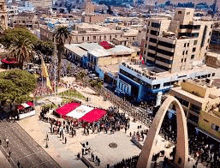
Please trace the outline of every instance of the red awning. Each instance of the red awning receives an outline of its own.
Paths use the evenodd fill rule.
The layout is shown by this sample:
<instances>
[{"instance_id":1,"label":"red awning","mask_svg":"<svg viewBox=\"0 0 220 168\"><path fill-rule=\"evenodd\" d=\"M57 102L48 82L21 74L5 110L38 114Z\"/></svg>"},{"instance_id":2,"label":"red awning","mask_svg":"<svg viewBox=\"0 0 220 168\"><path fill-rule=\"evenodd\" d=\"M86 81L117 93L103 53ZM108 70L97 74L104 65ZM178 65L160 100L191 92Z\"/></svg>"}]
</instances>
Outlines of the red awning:
<instances>
[{"instance_id":1,"label":"red awning","mask_svg":"<svg viewBox=\"0 0 220 168\"><path fill-rule=\"evenodd\" d=\"M18 63L15 58L9 59L5 58L7 59L2 59L1 62L7 64L18 64Z\"/></svg>"},{"instance_id":2,"label":"red awning","mask_svg":"<svg viewBox=\"0 0 220 168\"><path fill-rule=\"evenodd\" d=\"M82 104L78 103L73 102L75 103L70 103L66 104L63 106L57 109L56 112L57 113L63 116L64 116L75 109Z\"/></svg>"},{"instance_id":3,"label":"red awning","mask_svg":"<svg viewBox=\"0 0 220 168\"><path fill-rule=\"evenodd\" d=\"M105 116L107 112L105 110L101 109L95 109L86 114L82 117L81 116L80 121L90 122L89 123L95 122L101 119L102 117L103 119L104 114Z\"/></svg>"},{"instance_id":4,"label":"red awning","mask_svg":"<svg viewBox=\"0 0 220 168\"><path fill-rule=\"evenodd\" d=\"M20 110L24 109L24 106L20 105L19 106L18 104L17 109Z\"/></svg>"},{"instance_id":5,"label":"red awning","mask_svg":"<svg viewBox=\"0 0 220 168\"><path fill-rule=\"evenodd\" d=\"M26 102L26 104L33 107L34 105L31 101L27 101L29 102Z\"/></svg>"}]
</instances>

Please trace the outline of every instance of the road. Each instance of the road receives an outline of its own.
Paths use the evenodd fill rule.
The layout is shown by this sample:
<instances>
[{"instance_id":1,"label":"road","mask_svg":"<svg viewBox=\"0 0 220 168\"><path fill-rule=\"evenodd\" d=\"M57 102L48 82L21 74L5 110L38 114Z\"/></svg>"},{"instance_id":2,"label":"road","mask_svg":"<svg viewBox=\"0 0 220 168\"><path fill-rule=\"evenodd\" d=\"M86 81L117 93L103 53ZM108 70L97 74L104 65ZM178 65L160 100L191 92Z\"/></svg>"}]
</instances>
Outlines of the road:
<instances>
[{"instance_id":1,"label":"road","mask_svg":"<svg viewBox=\"0 0 220 168\"><path fill-rule=\"evenodd\" d=\"M60 168L60 167L49 155L42 147L35 142L33 138L28 135L16 122L12 123L4 121L0 122L0 138L2 142L2 145L0 145L0 149L5 156L9 161L14 168L17 167L17 163L20 162L20 167L27 168ZM5 139L8 138L9 140L9 145L7 148L6 145ZM8 155L10 150L11 154L10 158Z\"/></svg>"}]
</instances>

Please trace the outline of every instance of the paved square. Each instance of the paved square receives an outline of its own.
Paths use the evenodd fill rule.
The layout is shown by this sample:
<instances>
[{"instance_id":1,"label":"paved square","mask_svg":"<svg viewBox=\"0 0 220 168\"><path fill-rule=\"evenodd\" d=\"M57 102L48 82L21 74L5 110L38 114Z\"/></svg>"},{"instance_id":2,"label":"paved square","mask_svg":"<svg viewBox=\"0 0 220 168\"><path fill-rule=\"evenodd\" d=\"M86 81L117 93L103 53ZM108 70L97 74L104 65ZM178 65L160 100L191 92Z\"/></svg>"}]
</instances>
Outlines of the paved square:
<instances>
[{"instance_id":1,"label":"paved square","mask_svg":"<svg viewBox=\"0 0 220 168\"><path fill-rule=\"evenodd\" d=\"M100 167L106 167L107 164L113 165L119 162L123 159L126 159L131 157L135 155L140 155L138 154L142 151L140 149L133 144L130 140L131 138L129 137L123 132L118 131L113 134L100 134L97 136L91 139L84 141L82 141L82 143L86 143L88 141L91 148L91 153L92 151L94 155L99 157L101 162ZM110 148L109 145L112 142L117 144L117 148ZM88 154L89 158L91 157L91 154Z\"/></svg>"}]
</instances>

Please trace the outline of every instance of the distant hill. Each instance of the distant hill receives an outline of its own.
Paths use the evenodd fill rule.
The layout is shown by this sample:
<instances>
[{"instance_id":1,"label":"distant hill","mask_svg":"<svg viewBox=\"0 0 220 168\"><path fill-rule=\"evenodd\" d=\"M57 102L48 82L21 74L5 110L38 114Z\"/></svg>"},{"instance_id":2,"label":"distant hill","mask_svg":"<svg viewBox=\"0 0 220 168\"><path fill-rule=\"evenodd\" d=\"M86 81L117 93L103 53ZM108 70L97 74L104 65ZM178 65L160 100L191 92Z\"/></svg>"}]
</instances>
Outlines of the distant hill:
<instances>
[{"instance_id":1,"label":"distant hill","mask_svg":"<svg viewBox=\"0 0 220 168\"><path fill-rule=\"evenodd\" d=\"M210 5L211 4L213 4L214 0L170 0L172 4L173 2L175 4L180 3L184 3L191 2L195 4L197 4L203 2L204 2ZM157 3L158 4L164 3L169 0L145 0L145 2L148 2L154 4L156 1ZM219 9L220 7L220 1L218 0L217 0L217 5Z\"/></svg>"}]
</instances>

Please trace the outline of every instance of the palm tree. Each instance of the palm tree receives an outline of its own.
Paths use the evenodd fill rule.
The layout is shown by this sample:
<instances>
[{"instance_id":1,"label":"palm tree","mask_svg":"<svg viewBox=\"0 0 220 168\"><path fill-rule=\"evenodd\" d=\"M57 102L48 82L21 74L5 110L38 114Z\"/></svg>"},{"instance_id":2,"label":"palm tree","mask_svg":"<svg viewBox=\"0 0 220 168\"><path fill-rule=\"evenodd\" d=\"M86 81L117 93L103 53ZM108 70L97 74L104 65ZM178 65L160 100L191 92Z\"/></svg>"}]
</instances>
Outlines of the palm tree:
<instances>
[{"instance_id":1,"label":"palm tree","mask_svg":"<svg viewBox=\"0 0 220 168\"><path fill-rule=\"evenodd\" d=\"M23 65L25 61L30 60L30 59L33 55L33 47L34 47L32 43L28 38L24 39L23 37L17 36L19 37L15 37L15 41L10 45L9 50L9 54L17 60L19 64L21 69L23 69Z\"/></svg>"},{"instance_id":2,"label":"palm tree","mask_svg":"<svg viewBox=\"0 0 220 168\"><path fill-rule=\"evenodd\" d=\"M68 27L62 26L61 26L57 28L54 34L54 37L57 45L58 55L57 54L58 62L58 81L60 81L60 77L61 63L62 58L64 50L64 45L66 40L69 39L71 42L71 33Z\"/></svg>"}]
</instances>

